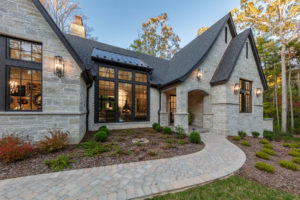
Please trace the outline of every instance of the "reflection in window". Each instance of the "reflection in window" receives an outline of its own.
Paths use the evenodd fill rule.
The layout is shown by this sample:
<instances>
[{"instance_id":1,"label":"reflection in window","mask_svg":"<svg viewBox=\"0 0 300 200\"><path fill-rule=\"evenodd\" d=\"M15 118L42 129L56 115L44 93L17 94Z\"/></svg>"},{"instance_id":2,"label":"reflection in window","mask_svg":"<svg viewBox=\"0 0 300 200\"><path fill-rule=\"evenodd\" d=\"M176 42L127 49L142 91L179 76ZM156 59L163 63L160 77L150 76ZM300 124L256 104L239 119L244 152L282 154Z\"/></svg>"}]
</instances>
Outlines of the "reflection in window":
<instances>
[{"instance_id":1,"label":"reflection in window","mask_svg":"<svg viewBox=\"0 0 300 200\"><path fill-rule=\"evenodd\" d=\"M13 59L17 59L27 61L39 62L40 64L42 61L42 46L39 44L32 43L30 42L22 41L14 39L9 39L9 57Z\"/></svg>"},{"instance_id":2,"label":"reflection in window","mask_svg":"<svg viewBox=\"0 0 300 200\"><path fill-rule=\"evenodd\" d=\"M141 85L135 85L135 120L140 121L145 121L147 118L147 86Z\"/></svg>"},{"instance_id":3,"label":"reflection in window","mask_svg":"<svg viewBox=\"0 0 300 200\"><path fill-rule=\"evenodd\" d=\"M99 122L111 122L115 120L115 83L111 81L107 81L101 80L99 82Z\"/></svg>"},{"instance_id":4,"label":"reflection in window","mask_svg":"<svg viewBox=\"0 0 300 200\"><path fill-rule=\"evenodd\" d=\"M127 121L131 121L132 111L132 85L128 83L119 83L118 86L118 104L119 120L120 122Z\"/></svg>"},{"instance_id":5,"label":"reflection in window","mask_svg":"<svg viewBox=\"0 0 300 200\"><path fill-rule=\"evenodd\" d=\"M135 81L140 82L145 82L146 84L147 80L147 75L145 74L139 73L135 73Z\"/></svg>"},{"instance_id":6,"label":"reflection in window","mask_svg":"<svg viewBox=\"0 0 300 200\"><path fill-rule=\"evenodd\" d=\"M132 80L132 72L122 70L118 70L118 79L125 80Z\"/></svg>"},{"instance_id":7,"label":"reflection in window","mask_svg":"<svg viewBox=\"0 0 300 200\"><path fill-rule=\"evenodd\" d=\"M103 67L99 67L99 77L111 78L115 78L115 72L113 68Z\"/></svg>"},{"instance_id":8,"label":"reflection in window","mask_svg":"<svg viewBox=\"0 0 300 200\"><path fill-rule=\"evenodd\" d=\"M244 80L240 80L240 93L239 97L240 101L240 112L252 112L251 105L252 107L252 95L251 97L252 91L252 83L249 81Z\"/></svg>"},{"instance_id":9,"label":"reflection in window","mask_svg":"<svg viewBox=\"0 0 300 200\"><path fill-rule=\"evenodd\" d=\"M9 79L9 92L10 96L9 109L12 110L42 110L42 76L41 71L26 69L12 67L8 69L10 74Z\"/></svg>"}]
</instances>

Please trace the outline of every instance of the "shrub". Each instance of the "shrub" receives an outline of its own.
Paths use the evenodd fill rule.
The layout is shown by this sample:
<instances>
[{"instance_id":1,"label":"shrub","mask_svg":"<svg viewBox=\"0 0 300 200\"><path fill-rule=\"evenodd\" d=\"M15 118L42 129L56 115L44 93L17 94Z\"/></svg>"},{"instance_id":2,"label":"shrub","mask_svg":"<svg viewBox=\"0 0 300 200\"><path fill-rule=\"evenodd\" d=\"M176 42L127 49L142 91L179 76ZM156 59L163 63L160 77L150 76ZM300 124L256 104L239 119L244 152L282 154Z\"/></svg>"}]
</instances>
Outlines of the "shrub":
<instances>
[{"instance_id":1,"label":"shrub","mask_svg":"<svg viewBox=\"0 0 300 200\"><path fill-rule=\"evenodd\" d=\"M269 173L274 173L275 171L274 167L266 163L262 162L257 162L256 161L255 166L257 169L265 171Z\"/></svg>"},{"instance_id":2,"label":"shrub","mask_svg":"<svg viewBox=\"0 0 300 200\"><path fill-rule=\"evenodd\" d=\"M201 138L199 133L197 132L193 132L191 133L190 134L190 142L193 143L200 143L201 142Z\"/></svg>"},{"instance_id":3,"label":"shrub","mask_svg":"<svg viewBox=\"0 0 300 200\"><path fill-rule=\"evenodd\" d=\"M263 159L267 160L271 159L270 158L269 154L268 154L264 152L256 152L256 156Z\"/></svg>"},{"instance_id":4,"label":"shrub","mask_svg":"<svg viewBox=\"0 0 300 200\"><path fill-rule=\"evenodd\" d=\"M191 125L193 121L194 117L193 113L189 112L188 115L188 124Z\"/></svg>"},{"instance_id":5,"label":"shrub","mask_svg":"<svg viewBox=\"0 0 300 200\"><path fill-rule=\"evenodd\" d=\"M269 141L264 139L263 139L259 141L261 144L269 144Z\"/></svg>"},{"instance_id":6,"label":"shrub","mask_svg":"<svg viewBox=\"0 0 300 200\"><path fill-rule=\"evenodd\" d=\"M295 159L294 157L292 161L295 163L300 164L300 157L295 157Z\"/></svg>"},{"instance_id":7,"label":"shrub","mask_svg":"<svg viewBox=\"0 0 300 200\"><path fill-rule=\"evenodd\" d=\"M300 153L298 152L294 149L288 153L290 155L296 157L300 157Z\"/></svg>"},{"instance_id":8,"label":"shrub","mask_svg":"<svg viewBox=\"0 0 300 200\"><path fill-rule=\"evenodd\" d=\"M271 144L264 144L264 148L271 149L273 149L273 145Z\"/></svg>"},{"instance_id":9,"label":"shrub","mask_svg":"<svg viewBox=\"0 0 300 200\"><path fill-rule=\"evenodd\" d=\"M243 131L238 131L238 136L239 134L240 138L244 139L247 135L247 133Z\"/></svg>"},{"instance_id":10,"label":"shrub","mask_svg":"<svg viewBox=\"0 0 300 200\"><path fill-rule=\"evenodd\" d=\"M12 162L19 161L17 160L22 160L30 156L33 151L33 147L29 142L27 143L22 140L19 138L13 135L10 135L6 136L2 136L4 137L0 139L0 159L7 163Z\"/></svg>"},{"instance_id":11,"label":"shrub","mask_svg":"<svg viewBox=\"0 0 300 200\"><path fill-rule=\"evenodd\" d=\"M78 147L85 149L84 150L86 155L92 157L96 156L94 155L99 155L105 152L111 151L112 147L113 146L108 144L102 145L102 144L95 141L90 141L79 144Z\"/></svg>"},{"instance_id":12,"label":"shrub","mask_svg":"<svg viewBox=\"0 0 300 200\"><path fill-rule=\"evenodd\" d=\"M259 137L260 133L255 131L251 133L254 138L255 138Z\"/></svg>"},{"instance_id":13,"label":"shrub","mask_svg":"<svg viewBox=\"0 0 300 200\"><path fill-rule=\"evenodd\" d=\"M156 127L155 125L155 129L157 132L161 132L163 128L159 125L157 125Z\"/></svg>"},{"instance_id":14,"label":"shrub","mask_svg":"<svg viewBox=\"0 0 300 200\"><path fill-rule=\"evenodd\" d=\"M284 160L282 160L279 162L282 167L293 170L294 171L298 171L299 169L297 165L297 164L294 163L290 161Z\"/></svg>"},{"instance_id":15,"label":"shrub","mask_svg":"<svg viewBox=\"0 0 300 200\"><path fill-rule=\"evenodd\" d=\"M298 152L299 153L300 153L300 149L297 149L295 148L291 150Z\"/></svg>"},{"instance_id":16,"label":"shrub","mask_svg":"<svg viewBox=\"0 0 300 200\"><path fill-rule=\"evenodd\" d=\"M171 128L167 126L167 127L164 128L164 133L170 135L172 132Z\"/></svg>"},{"instance_id":17,"label":"shrub","mask_svg":"<svg viewBox=\"0 0 300 200\"><path fill-rule=\"evenodd\" d=\"M153 156L153 157L157 155L159 153L152 151L148 151L148 155Z\"/></svg>"},{"instance_id":18,"label":"shrub","mask_svg":"<svg viewBox=\"0 0 300 200\"><path fill-rule=\"evenodd\" d=\"M168 139L165 141L170 144L173 144L174 142L174 140Z\"/></svg>"},{"instance_id":19,"label":"shrub","mask_svg":"<svg viewBox=\"0 0 300 200\"><path fill-rule=\"evenodd\" d=\"M291 144L292 149L293 148L300 148L300 143L294 142Z\"/></svg>"},{"instance_id":20,"label":"shrub","mask_svg":"<svg viewBox=\"0 0 300 200\"><path fill-rule=\"evenodd\" d=\"M283 147L291 148L291 144L287 143L283 143Z\"/></svg>"},{"instance_id":21,"label":"shrub","mask_svg":"<svg viewBox=\"0 0 300 200\"><path fill-rule=\"evenodd\" d=\"M270 155L275 155L275 154L274 150L266 148L263 148L261 151Z\"/></svg>"},{"instance_id":22,"label":"shrub","mask_svg":"<svg viewBox=\"0 0 300 200\"><path fill-rule=\"evenodd\" d=\"M241 140L241 144L245 146L251 146L250 142L248 141L244 141L246 140L242 141Z\"/></svg>"},{"instance_id":23,"label":"shrub","mask_svg":"<svg viewBox=\"0 0 300 200\"><path fill-rule=\"evenodd\" d=\"M71 160L71 157L64 154L61 155L56 158L56 160L46 160L45 163L50 169L50 170L54 170L54 168L57 172L63 170L65 168L71 168L70 164L74 161Z\"/></svg>"},{"instance_id":24,"label":"shrub","mask_svg":"<svg viewBox=\"0 0 300 200\"><path fill-rule=\"evenodd\" d=\"M274 138L274 133L272 131L264 130L263 133L263 137L269 140L270 141L272 141Z\"/></svg>"},{"instance_id":25,"label":"shrub","mask_svg":"<svg viewBox=\"0 0 300 200\"><path fill-rule=\"evenodd\" d=\"M95 141L100 142L105 142L107 140L108 136L107 132L103 131L98 131L94 136Z\"/></svg>"},{"instance_id":26,"label":"shrub","mask_svg":"<svg viewBox=\"0 0 300 200\"><path fill-rule=\"evenodd\" d=\"M159 125L158 123L153 123L152 126L153 129L155 129L155 127Z\"/></svg>"},{"instance_id":27,"label":"shrub","mask_svg":"<svg viewBox=\"0 0 300 200\"><path fill-rule=\"evenodd\" d=\"M175 129L176 135L177 133L177 138L182 139L186 137L185 133L184 128L180 126L176 126Z\"/></svg>"},{"instance_id":28,"label":"shrub","mask_svg":"<svg viewBox=\"0 0 300 200\"><path fill-rule=\"evenodd\" d=\"M109 135L109 129L105 126L101 126L98 131L98 132L100 131L104 131L108 134L106 135Z\"/></svg>"},{"instance_id":29,"label":"shrub","mask_svg":"<svg viewBox=\"0 0 300 200\"><path fill-rule=\"evenodd\" d=\"M179 145L188 144L190 142L187 140L178 140L177 142Z\"/></svg>"},{"instance_id":30,"label":"shrub","mask_svg":"<svg viewBox=\"0 0 300 200\"><path fill-rule=\"evenodd\" d=\"M235 136L234 135L233 140L238 141L240 141L241 138L239 136Z\"/></svg>"},{"instance_id":31,"label":"shrub","mask_svg":"<svg viewBox=\"0 0 300 200\"><path fill-rule=\"evenodd\" d=\"M56 129L52 129L54 130L49 130L50 136L45 136L45 139L39 142L38 144L38 148L41 153L49 153L57 151L64 148L67 144L67 138L69 133L68 132L64 132L60 130Z\"/></svg>"}]
</instances>

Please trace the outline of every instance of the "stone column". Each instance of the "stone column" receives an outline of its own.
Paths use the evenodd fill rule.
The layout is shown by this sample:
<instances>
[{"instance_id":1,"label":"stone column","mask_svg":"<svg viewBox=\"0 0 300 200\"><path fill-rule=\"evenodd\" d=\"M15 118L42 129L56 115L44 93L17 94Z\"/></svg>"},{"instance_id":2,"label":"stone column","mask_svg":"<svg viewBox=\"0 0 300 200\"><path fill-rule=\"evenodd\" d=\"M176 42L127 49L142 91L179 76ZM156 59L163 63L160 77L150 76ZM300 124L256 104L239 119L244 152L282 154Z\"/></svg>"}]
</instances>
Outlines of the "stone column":
<instances>
[{"instance_id":1,"label":"stone column","mask_svg":"<svg viewBox=\"0 0 300 200\"><path fill-rule=\"evenodd\" d=\"M163 126L168 126L169 124L169 120L168 103L168 95L166 93L162 92L161 95L161 103L160 120L160 125Z\"/></svg>"},{"instance_id":2,"label":"stone column","mask_svg":"<svg viewBox=\"0 0 300 200\"><path fill-rule=\"evenodd\" d=\"M180 85L176 87L176 111L175 115L174 124L176 126L180 126L184 128L186 134L189 134L188 129L189 129L188 122L188 94L186 90L185 91L182 85Z\"/></svg>"}]
</instances>

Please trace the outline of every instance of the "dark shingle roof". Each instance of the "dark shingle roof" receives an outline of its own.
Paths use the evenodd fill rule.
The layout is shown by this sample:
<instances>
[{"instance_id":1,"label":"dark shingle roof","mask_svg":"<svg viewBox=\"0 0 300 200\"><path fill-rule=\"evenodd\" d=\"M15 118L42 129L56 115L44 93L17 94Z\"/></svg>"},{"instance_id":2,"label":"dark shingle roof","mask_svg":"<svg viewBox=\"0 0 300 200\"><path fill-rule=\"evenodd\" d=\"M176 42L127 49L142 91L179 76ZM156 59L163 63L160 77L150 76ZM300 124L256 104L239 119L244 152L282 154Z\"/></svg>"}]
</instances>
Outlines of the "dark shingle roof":
<instances>
[{"instance_id":1,"label":"dark shingle roof","mask_svg":"<svg viewBox=\"0 0 300 200\"><path fill-rule=\"evenodd\" d=\"M259 57L257 53L255 45L251 31L251 29L247 29L232 39L225 52L212 78L210 82L212 86L213 85L216 85L225 83L229 80L232 73L236 64L240 54L248 38L250 39L250 43L252 47L253 53L254 51L254 56L262 82L265 89L267 88L267 85L260 62Z\"/></svg>"}]
</instances>

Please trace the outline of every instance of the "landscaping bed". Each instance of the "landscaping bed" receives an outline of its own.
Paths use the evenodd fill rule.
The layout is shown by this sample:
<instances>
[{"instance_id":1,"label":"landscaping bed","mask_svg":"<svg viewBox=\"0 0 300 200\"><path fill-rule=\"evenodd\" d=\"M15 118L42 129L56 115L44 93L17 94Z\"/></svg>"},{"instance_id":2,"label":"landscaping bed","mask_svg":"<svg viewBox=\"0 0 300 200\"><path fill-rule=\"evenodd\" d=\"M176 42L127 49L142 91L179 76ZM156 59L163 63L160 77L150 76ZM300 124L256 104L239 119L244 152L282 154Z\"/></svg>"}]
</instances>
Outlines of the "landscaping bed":
<instances>
[{"instance_id":1,"label":"landscaping bed","mask_svg":"<svg viewBox=\"0 0 300 200\"><path fill-rule=\"evenodd\" d=\"M280 161L284 160L287 161L292 161L295 157L288 154L293 148L284 147L283 144L286 143L292 144L295 141L287 141L289 142L279 141L281 142L273 141L269 142L270 145L265 146L265 147L272 146L274 151L275 155L268 154L269 160L262 159L256 156L257 151L258 152L264 151L272 154L272 151L270 152L264 148L264 144L261 144L259 141L263 139L261 138L246 137L243 140L249 141L251 146L246 146L241 144L241 141L234 140L234 137L229 136L228 139L235 144L241 148L245 153L247 157L246 163L243 166L237 173L239 175L243 177L257 182L267 186L283 190L292 193L296 194L300 194L300 171L294 171L290 169L285 168L280 165ZM268 168L269 172L263 171L256 168L255 165L258 162L262 162L272 166L274 171L274 172ZM296 165L300 168L300 164L294 163Z\"/></svg>"},{"instance_id":2,"label":"landscaping bed","mask_svg":"<svg viewBox=\"0 0 300 200\"><path fill-rule=\"evenodd\" d=\"M197 143L191 143L188 137L182 138L178 138L178 135L174 133L170 134L163 134L163 132L158 132L151 128L139 128L141 129L119 130L113 130L109 131L109 136L105 142L95 142L94 139L95 132L88 132L83 139L80 145L66 145L64 148L54 152L46 153L42 153L35 149L32 154L27 158L18 161L5 163L7 162L0 161L0 180L10 178L54 172L57 170L49 168L51 162L48 166L44 163L48 160L56 160L58 156L62 156L63 155L70 158L69 168L64 166L62 170L69 170L102 166L124 163L173 157L193 153L202 150L204 146L203 142ZM138 138L146 138L149 142L145 144L139 142L135 143L131 141ZM98 145L99 149L91 148L89 152L86 148L93 145Z\"/></svg>"}]
</instances>

